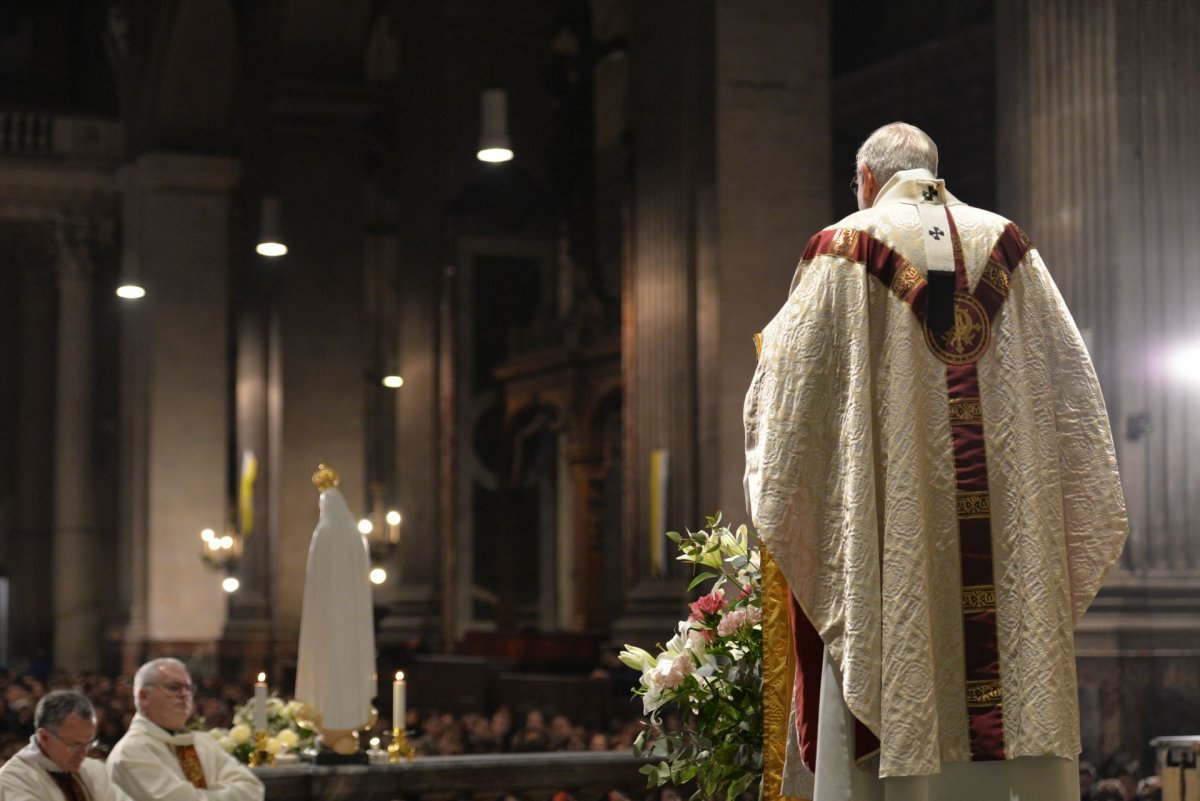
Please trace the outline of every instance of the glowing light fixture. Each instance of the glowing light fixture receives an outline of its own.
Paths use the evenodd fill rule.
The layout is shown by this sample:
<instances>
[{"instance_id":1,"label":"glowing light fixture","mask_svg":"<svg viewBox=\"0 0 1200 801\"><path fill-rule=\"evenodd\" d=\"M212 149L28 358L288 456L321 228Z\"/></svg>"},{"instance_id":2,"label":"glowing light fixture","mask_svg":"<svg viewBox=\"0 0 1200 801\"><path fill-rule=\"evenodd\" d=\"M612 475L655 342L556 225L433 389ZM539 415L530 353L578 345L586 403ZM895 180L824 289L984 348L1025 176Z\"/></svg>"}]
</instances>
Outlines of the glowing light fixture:
<instances>
[{"instance_id":1,"label":"glowing light fixture","mask_svg":"<svg viewBox=\"0 0 1200 801\"><path fill-rule=\"evenodd\" d=\"M261 203L261 213L259 234L256 252L266 257L279 257L287 254L288 249L282 238L282 217L280 200L275 197L263 197Z\"/></svg>"},{"instance_id":2,"label":"glowing light fixture","mask_svg":"<svg viewBox=\"0 0 1200 801\"><path fill-rule=\"evenodd\" d=\"M1165 355L1164 362L1167 374L1177 382L1186 383L1200 383L1200 343L1193 342L1179 345L1169 349Z\"/></svg>"},{"instance_id":3,"label":"glowing light fixture","mask_svg":"<svg viewBox=\"0 0 1200 801\"><path fill-rule=\"evenodd\" d=\"M374 531L374 525L368 518L364 518L359 521L357 526L360 533L364 535L364 536L369 535Z\"/></svg>"},{"instance_id":4,"label":"glowing light fixture","mask_svg":"<svg viewBox=\"0 0 1200 801\"><path fill-rule=\"evenodd\" d=\"M477 158L481 161L495 163L511 161L514 157L507 129L507 99L505 89L486 89L481 94L480 106L481 114L481 130Z\"/></svg>"},{"instance_id":5,"label":"glowing light fixture","mask_svg":"<svg viewBox=\"0 0 1200 801\"><path fill-rule=\"evenodd\" d=\"M240 586L239 580L233 576L229 576L224 579L221 585L223 590L227 593L232 593L238 590Z\"/></svg>"},{"instance_id":6,"label":"glowing light fixture","mask_svg":"<svg viewBox=\"0 0 1200 801\"><path fill-rule=\"evenodd\" d=\"M128 300L134 300L142 298L146 295L146 291L137 278L137 255L133 250L127 249L123 252L120 282L114 291L118 297Z\"/></svg>"},{"instance_id":7,"label":"glowing light fixture","mask_svg":"<svg viewBox=\"0 0 1200 801\"><path fill-rule=\"evenodd\" d=\"M387 574L386 570L380 567L377 567L370 570L369 575L369 580L376 585L381 585L387 580Z\"/></svg>"},{"instance_id":8,"label":"glowing light fixture","mask_svg":"<svg viewBox=\"0 0 1200 801\"><path fill-rule=\"evenodd\" d=\"M382 381L383 386L392 389L400 388L404 382L401 376L394 374L383 376Z\"/></svg>"}]
</instances>

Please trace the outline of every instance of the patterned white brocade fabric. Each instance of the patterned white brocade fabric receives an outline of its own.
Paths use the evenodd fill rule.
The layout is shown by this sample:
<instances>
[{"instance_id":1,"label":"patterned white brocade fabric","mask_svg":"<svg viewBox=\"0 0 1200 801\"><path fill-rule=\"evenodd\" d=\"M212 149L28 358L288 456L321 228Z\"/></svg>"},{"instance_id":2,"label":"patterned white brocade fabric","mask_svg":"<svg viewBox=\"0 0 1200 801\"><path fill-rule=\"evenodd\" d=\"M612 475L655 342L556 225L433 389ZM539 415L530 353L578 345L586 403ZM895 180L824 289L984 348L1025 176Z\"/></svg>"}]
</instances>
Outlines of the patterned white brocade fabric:
<instances>
[{"instance_id":1,"label":"patterned white brocade fabric","mask_svg":"<svg viewBox=\"0 0 1200 801\"><path fill-rule=\"evenodd\" d=\"M945 365L929 350L913 311L859 263L827 254L799 264L787 302L763 332L762 354L745 403L747 500L757 532L776 559L843 681L843 696L849 710L881 740L879 776L937 774L942 764L969 761L954 460L948 415ZM1008 297L992 325L990 345L977 364L986 440L1006 758L1046 755L1073 759L1080 750L1072 631L1120 554L1128 528L1107 413L1091 361L1067 309L1037 250L1031 248L1011 275ZM957 201L928 171L900 172L883 188L875 205L831 227L859 229L907 257L924 274L923 228L917 206L918 181L936 183L960 234L969 284L973 289L1007 220Z\"/></svg>"}]
</instances>

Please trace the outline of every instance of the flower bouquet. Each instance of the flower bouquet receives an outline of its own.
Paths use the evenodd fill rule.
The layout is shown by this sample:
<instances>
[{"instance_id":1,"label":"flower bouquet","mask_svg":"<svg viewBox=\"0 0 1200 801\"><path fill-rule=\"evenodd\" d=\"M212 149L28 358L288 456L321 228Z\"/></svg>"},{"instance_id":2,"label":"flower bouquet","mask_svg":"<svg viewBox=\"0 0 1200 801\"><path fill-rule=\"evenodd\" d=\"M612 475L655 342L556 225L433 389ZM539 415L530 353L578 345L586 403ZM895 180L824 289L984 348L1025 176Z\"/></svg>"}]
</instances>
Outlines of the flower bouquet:
<instances>
[{"instance_id":1,"label":"flower bouquet","mask_svg":"<svg viewBox=\"0 0 1200 801\"><path fill-rule=\"evenodd\" d=\"M693 801L704 798L731 801L749 790L758 796L763 771L762 630L761 572L758 549L749 545L746 526L740 526L735 533L720 523L720 514L707 519L708 529L682 535L672 531L667 535L681 549L679 560L692 563L700 571L689 584L689 592L711 580L709 590L690 605L690 616L679 623L674 637L655 654L628 644L619 657L625 664L643 673L634 694L641 696L648 723L635 742L635 754L660 758L659 763L642 766L650 787L695 781L697 788ZM661 710L673 707L685 723L675 731L664 726Z\"/></svg>"},{"instance_id":2,"label":"flower bouquet","mask_svg":"<svg viewBox=\"0 0 1200 801\"><path fill-rule=\"evenodd\" d=\"M272 756L316 747L316 732L311 721L313 711L307 705L293 700L286 703L276 696L267 698L267 732L266 749ZM233 717L234 724L229 729L213 728L208 731L226 751L243 763L248 763L255 747L254 734L254 703L250 702L236 708Z\"/></svg>"}]
</instances>

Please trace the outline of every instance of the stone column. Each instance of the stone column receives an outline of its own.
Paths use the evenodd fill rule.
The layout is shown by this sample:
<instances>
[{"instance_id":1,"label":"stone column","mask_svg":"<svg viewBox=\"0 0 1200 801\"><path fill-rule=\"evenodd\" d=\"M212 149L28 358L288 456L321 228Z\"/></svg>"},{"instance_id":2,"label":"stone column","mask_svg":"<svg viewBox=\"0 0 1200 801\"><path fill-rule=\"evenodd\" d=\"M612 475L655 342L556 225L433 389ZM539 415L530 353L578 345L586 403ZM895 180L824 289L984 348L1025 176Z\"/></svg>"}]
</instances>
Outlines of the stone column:
<instances>
[{"instance_id":1,"label":"stone column","mask_svg":"<svg viewBox=\"0 0 1200 801\"><path fill-rule=\"evenodd\" d=\"M364 431L367 347L363 287L365 257L364 126L374 102L363 86L296 81L278 84L267 106L267 120L271 170L264 179L281 201L283 232L289 251L277 268L285 272L273 289L268 350L267 482L272 600L277 642L276 664L293 659L298 636L308 549L319 512L319 494L310 481L320 462L333 467L341 477L340 488L353 515L367 512Z\"/></svg>"},{"instance_id":2,"label":"stone column","mask_svg":"<svg viewBox=\"0 0 1200 801\"><path fill-rule=\"evenodd\" d=\"M395 584L386 597L389 611L380 624L379 643L384 648L418 636L435 646L448 646L454 631L453 559L457 556L453 531L440 511L445 503L442 488L449 492L448 457L444 449L440 392L439 360L451 339L440 320L444 251L448 137L444 130L448 99L442 71L446 57L440 5L410 1L403 6L403 22L396 27L401 61L397 103L400 108L422 109L424 124L398 126L395 147L401 161L396 183L398 204L395 275L396 299L395 352L405 383L395 394L394 446L396 489L403 518L400 550L393 561Z\"/></svg>"},{"instance_id":3,"label":"stone column","mask_svg":"<svg viewBox=\"0 0 1200 801\"><path fill-rule=\"evenodd\" d=\"M87 240L78 238L78 232L61 226L56 232L58 247L56 262L59 296L58 311L54 478L53 586L54 630L54 658L56 666L69 671L94 670L100 666L101 623L93 561L96 557L97 533L93 512L93 401L92 261Z\"/></svg>"},{"instance_id":4,"label":"stone column","mask_svg":"<svg viewBox=\"0 0 1200 801\"><path fill-rule=\"evenodd\" d=\"M172 153L147 153L121 169L125 259L136 265L147 296L124 308L122 418L128 448L122 450L122 478L127 505L121 519L122 552L129 557L130 618L125 638L127 660L136 650L213 657L226 612L219 575L206 568L200 558L200 530L223 528L228 507L229 443L227 242L229 193L238 176L237 162L224 158Z\"/></svg>"},{"instance_id":5,"label":"stone column","mask_svg":"<svg viewBox=\"0 0 1200 801\"><path fill-rule=\"evenodd\" d=\"M13 535L8 548L10 571L10 654L52 654L55 607L46 591L54 585L53 554L55 455L46 445L54 439L54 402L56 363L56 283L53 240L49 226L26 226L13 251L21 272L19 351L15 356L17 400L16 404Z\"/></svg>"},{"instance_id":6,"label":"stone column","mask_svg":"<svg viewBox=\"0 0 1200 801\"><path fill-rule=\"evenodd\" d=\"M711 191L713 126L711 117L713 54L711 43L714 7L710 2L692 6L671 2L637 5L629 10L630 124L634 146L632 195L623 290L624 319L622 354L626 384L626 542L628 587L625 614L614 626L614 639L640 642L678 614L685 587L670 577L677 571L672 556L656 560L656 547L669 548L670 542L652 543L663 533L650 531L651 453L666 450L668 476L661 508L667 530L699 526L696 458L697 390L695 318L697 297L696 200L702 190Z\"/></svg>"},{"instance_id":7,"label":"stone column","mask_svg":"<svg viewBox=\"0 0 1200 801\"><path fill-rule=\"evenodd\" d=\"M626 467L627 551L630 560L626 615L616 632L660 638L651 628L678 618L684 584L671 566L664 581L651 566L648 497L650 453L659 447L669 450L668 529L703 526L705 516L719 510L730 524L748 522L741 487L745 459L741 407L755 364L752 338L784 302L793 268L808 236L829 222L830 94L827 3L707 3L678 8L668 2L630 11L631 122L635 159L629 254L625 275Z\"/></svg>"},{"instance_id":8,"label":"stone column","mask_svg":"<svg viewBox=\"0 0 1200 801\"><path fill-rule=\"evenodd\" d=\"M1140 3L1005 0L997 5L999 211L1023 226L1041 252L1090 346L1110 413L1132 531L1123 559L1076 630L1085 757L1093 760L1120 748L1139 754L1165 716L1174 712L1166 694L1177 687L1191 688L1200 651L1200 626L1192 612L1200 597L1200 432L1192 423L1200 413L1197 363L1175 364L1171 354L1200 345L1195 309L1200 299L1200 229L1196 225L1200 171L1191 123L1200 115L1200 58L1200 8L1163 0Z\"/></svg>"},{"instance_id":9,"label":"stone column","mask_svg":"<svg viewBox=\"0 0 1200 801\"><path fill-rule=\"evenodd\" d=\"M784 304L794 269L810 236L831 223L831 137L830 4L822 0L756 2L751 4L722 0L716 5L715 146L715 190L708 217L698 227L712 237L702 250L698 309L701 463L712 471L702 479L701 513L721 511L728 524L750 523L743 488L745 438L742 412L745 396L756 366L753 338Z\"/></svg>"}]
</instances>

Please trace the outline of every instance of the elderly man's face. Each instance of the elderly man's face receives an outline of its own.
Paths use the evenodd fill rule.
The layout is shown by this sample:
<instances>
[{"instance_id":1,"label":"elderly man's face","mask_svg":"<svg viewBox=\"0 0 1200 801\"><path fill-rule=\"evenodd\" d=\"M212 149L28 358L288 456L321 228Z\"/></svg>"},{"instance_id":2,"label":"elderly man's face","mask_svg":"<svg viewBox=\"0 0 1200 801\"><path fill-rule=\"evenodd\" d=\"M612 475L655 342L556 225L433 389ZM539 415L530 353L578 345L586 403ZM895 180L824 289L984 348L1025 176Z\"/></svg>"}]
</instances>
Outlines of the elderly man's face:
<instances>
[{"instance_id":1,"label":"elderly man's face","mask_svg":"<svg viewBox=\"0 0 1200 801\"><path fill-rule=\"evenodd\" d=\"M190 676L186 670L177 665L168 663L159 667L153 680L143 685L139 692L140 708L141 713L153 722L166 729L176 731L183 729L192 711L192 699L193 687Z\"/></svg>"},{"instance_id":2,"label":"elderly man's face","mask_svg":"<svg viewBox=\"0 0 1200 801\"><path fill-rule=\"evenodd\" d=\"M71 714L56 728L38 728L37 733L37 741L42 753L54 763L61 771L74 772L79 770L96 733L96 725L94 720L81 717L77 714Z\"/></svg>"}]
</instances>

